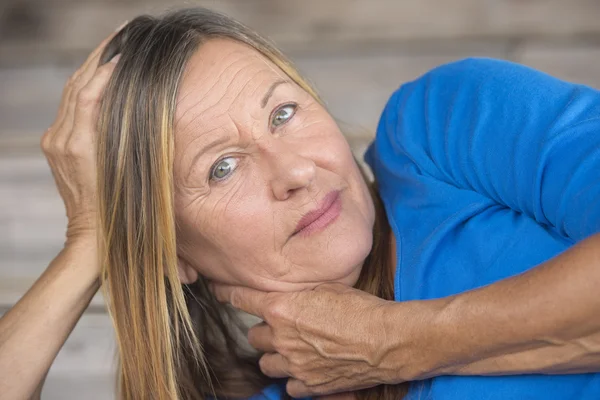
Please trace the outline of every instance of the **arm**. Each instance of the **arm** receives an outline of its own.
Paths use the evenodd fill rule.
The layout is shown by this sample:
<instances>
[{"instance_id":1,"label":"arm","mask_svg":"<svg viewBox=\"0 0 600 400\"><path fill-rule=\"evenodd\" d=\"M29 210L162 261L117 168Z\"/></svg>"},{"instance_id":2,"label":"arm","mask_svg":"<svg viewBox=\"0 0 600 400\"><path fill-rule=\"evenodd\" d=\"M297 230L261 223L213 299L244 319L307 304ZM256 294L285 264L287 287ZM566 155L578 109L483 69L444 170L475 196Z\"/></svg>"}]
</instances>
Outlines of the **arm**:
<instances>
[{"instance_id":1,"label":"arm","mask_svg":"<svg viewBox=\"0 0 600 400\"><path fill-rule=\"evenodd\" d=\"M42 391L47 375L47 374L41 379L40 383L36 389L36 390L32 396L31 396L30 400L40 400Z\"/></svg>"},{"instance_id":2,"label":"arm","mask_svg":"<svg viewBox=\"0 0 600 400\"><path fill-rule=\"evenodd\" d=\"M64 202L69 222L65 247L21 300L0 319L0 393L7 398L18 399L39 397L45 376L60 349L99 287L99 272L95 223L96 179L94 135L99 102L103 91L116 64L117 59L98 68L99 58L104 47L114 34L106 39L89 57L82 67L76 72L66 85L56 121L44 135L41 144L50 166L59 192Z\"/></svg>"},{"instance_id":3,"label":"arm","mask_svg":"<svg viewBox=\"0 0 600 400\"><path fill-rule=\"evenodd\" d=\"M500 205L527 216L573 242L600 231L600 175L589 171L600 171L600 92L591 88L566 82L523 66L503 61L483 59L469 59L439 67L413 82L403 85L388 102L378 129L378 154L389 154L380 168L399 174L412 182L436 181L458 189L478 194Z\"/></svg>"},{"instance_id":4,"label":"arm","mask_svg":"<svg viewBox=\"0 0 600 400\"><path fill-rule=\"evenodd\" d=\"M0 392L8 398L31 398L36 390L40 391L42 382L56 356L91 299L99 287L95 265L96 264L95 237L88 240L81 240L66 247L52 262L45 272L19 302L0 319Z\"/></svg>"},{"instance_id":5,"label":"arm","mask_svg":"<svg viewBox=\"0 0 600 400\"><path fill-rule=\"evenodd\" d=\"M594 235L571 248L564 253L530 271L475 291L465 293L449 299L440 316L441 323L446 345L459 352L461 363L450 367L444 372L461 375L483 375L531 373L562 374L592 372L600 372L600 297L597 292L600 285L600 235Z\"/></svg>"},{"instance_id":6,"label":"arm","mask_svg":"<svg viewBox=\"0 0 600 400\"><path fill-rule=\"evenodd\" d=\"M599 354L600 308L594 285L600 283L600 206L600 144L600 92L588 87L564 82L528 68L505 62L489 60L468 60L440 67L414 82L403 86L394 96L388 106L392 112L384 114L380 131L388 141L385 147L393 149L395 157L388 157L386 168L418 183L442 182L454 190L472 193L535 221L553 235L560 235L571 243L583 242L526 273L474 290L448 298L424 303L431 307L430 319L436 327L418 344L425 351L436 349L441 359L431 352L422 355L434 364L421 363L417 376L447 374L508 374L526 372L562 373L600 370ZM410 305L397 304L392 317L401 318ZM522 266L530 269L541 261ZM515 265L504 265L505 270L511 271ZM440 186L423 186L433 191ZM502 263L491 265L502 270ZM470 289L481 283L474 280Z\"/></svg>"},{"instance_id":7,"label":"arm","mask_svg":"<svg viewBox=\"0 0 600 400\"><path fill-rule=\"evenodd\" d=\"M497 375L533 373L559 374L600 371L600 300L596 294L600 279L600 234L581 242L555 258L525 273L479 289L442 299L400 302L385 301L361 291L336 284L323 284L311 291L284 293L265 293L242 287L234 287L215 284L212 289L218 299L261 318L266 322L251 328L248 334L249 344L265 353L259 362L262 372L271 377L288 377L287 392L295 397L362 389L383 383L394 384L442 375Z\"/></svg>"}]
</instances>

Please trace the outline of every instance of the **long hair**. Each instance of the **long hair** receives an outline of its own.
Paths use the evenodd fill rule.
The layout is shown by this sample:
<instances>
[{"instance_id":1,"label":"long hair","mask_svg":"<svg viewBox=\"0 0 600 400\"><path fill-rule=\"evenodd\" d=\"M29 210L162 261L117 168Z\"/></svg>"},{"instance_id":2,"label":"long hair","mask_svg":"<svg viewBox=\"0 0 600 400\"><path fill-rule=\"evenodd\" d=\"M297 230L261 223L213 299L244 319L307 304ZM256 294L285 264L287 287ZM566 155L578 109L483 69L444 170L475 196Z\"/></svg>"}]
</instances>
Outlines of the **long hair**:
<instances>
[{"instance_id":1,"label":"long hair","mask_svg":"<svg viewBox=\"0 0 600 400\"><path fill-rule=\"evenodd\" d=\"M259 354L253 352L243 340L246 329L235 312L215 300L202 278L192 285L180 285L177 269L176 232L173 173L174 142L173 127L178 89L187 61L202 44L212 38L229 38L251 46L276 65L304 90L318 100L317 94L292 65L273 45L232 18L201 8L193 8L172 12L160 18L141 16L131 21L109 43L99 62L105 63L118 53L121 57L104 94L99 117L97 147L99 237L103 287L116 333L119 355L118 397L124 399L189 400L216 396L221 399L249 397L274 381L262 374L258 367ZM393 282L388 273L389 226L376 190L372 188L377 214L374 230L374 244L356 287L388 300L393 300ZM361 399L399 399L406 390L402 385L363 390L357 396Z\"/></svg>"}]
</instances>

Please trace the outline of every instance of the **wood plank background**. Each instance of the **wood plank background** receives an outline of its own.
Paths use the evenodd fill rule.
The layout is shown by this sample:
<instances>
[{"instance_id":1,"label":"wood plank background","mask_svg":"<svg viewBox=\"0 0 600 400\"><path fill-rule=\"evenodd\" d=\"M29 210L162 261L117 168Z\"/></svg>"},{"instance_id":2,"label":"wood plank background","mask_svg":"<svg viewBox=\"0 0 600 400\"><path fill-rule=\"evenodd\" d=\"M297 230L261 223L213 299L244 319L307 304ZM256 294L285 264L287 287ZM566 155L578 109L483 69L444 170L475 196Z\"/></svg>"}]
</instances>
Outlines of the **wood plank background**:
<instances>
[{"instance_id":1,"label":"wood plank background","mask_svg":"<svg viewBox=\"0 0 600 400\"><path fill-rule=\"evenodd\" d=\"M600 3L596 0L378 0L213 0L191 1L141 0L1 0L0 5L0 310L6 310L21 296L63 245L65 221L63 206L54 186L50 172L39 148L40 136L53 120L64 82L97 43L122 22L142 13L156 14L176 7L200 5L223 11L239 19L275 41L316 85L332 112L346 128L353 148L360 155L371 138L380 112L393 89L439 64L469 56L484 56L508 59L529 65L566 79L600 87ZM113 343L109 319L102 311L102 299L97 297L91 310L84 316L60 354L48 378L43 399L112 399Z\"/></svg>"}]
</instances>

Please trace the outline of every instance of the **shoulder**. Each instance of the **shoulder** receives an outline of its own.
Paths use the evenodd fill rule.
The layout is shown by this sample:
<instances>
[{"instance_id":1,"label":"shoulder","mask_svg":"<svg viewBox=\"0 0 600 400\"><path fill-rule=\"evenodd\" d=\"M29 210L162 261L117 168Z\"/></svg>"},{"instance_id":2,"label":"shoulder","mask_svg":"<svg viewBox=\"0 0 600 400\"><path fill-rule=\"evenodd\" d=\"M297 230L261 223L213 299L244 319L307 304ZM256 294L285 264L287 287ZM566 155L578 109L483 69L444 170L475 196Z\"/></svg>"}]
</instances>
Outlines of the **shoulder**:
<instances>
[{"instance_id":1,"label":"shoulder","mask_svg":"<svg viewBox=\"0 0 600 400\"><path fill-rule=\"evenodd\" d=\"M460 60L441 65L429 71L412 81L402 84L392 95L386 109L391 105L418 106L412 103L417 100L420 105L431 105L444 101L446 106L452 106L456 104L453 100L490 101L504 99L508 96L513 97L516 102L523 101L529 101L533 98L564 93L579 85L564 81L538 70L511 61L487 58L479 58L473 57Z\"/></svg>"},{"instance_id":2,"label":"shoulder","mask_svg":"<svg viewBox=\"0 0 600 400\"><path fill-rule=\"evenodd\" d=\"M401 85L390 97L382 113L377 133L380 138L389 141L388 145L392 145L395 140L400 148L419 138L443 137L454 132L463 132L470 129L479 132L477 128L495 126L504 131L516 132L520 126L517 122L533 127L546 126L554 122L553 116L560 114L575 99L579 99L583 96L596 102L600 99L599 92L591 88L564 81L540 71L510 61L485 58L468 58L438 66L414 80Z\"/></svg>"}]
</instances>

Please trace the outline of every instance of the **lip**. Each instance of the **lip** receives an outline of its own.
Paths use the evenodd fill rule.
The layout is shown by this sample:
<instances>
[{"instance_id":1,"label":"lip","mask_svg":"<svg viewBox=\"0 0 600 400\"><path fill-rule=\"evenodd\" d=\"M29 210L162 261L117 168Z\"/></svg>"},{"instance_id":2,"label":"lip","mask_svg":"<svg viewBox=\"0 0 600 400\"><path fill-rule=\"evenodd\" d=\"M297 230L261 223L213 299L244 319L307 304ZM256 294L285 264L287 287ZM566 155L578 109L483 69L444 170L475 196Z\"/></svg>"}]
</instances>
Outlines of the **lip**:
<instances>
[{"instance_id":1,"label":"lip","mask_svg":"<svg viewBox=\"0 0 600 400\"><path fill-rule=\"evenodd\" d=\"M340 191L336 190L326 194L318 208L309 212L298 222L294 235L300 235L307 236L322 230L335 221L341 212L341 204Z\"/></svg>"}]
</instances>

